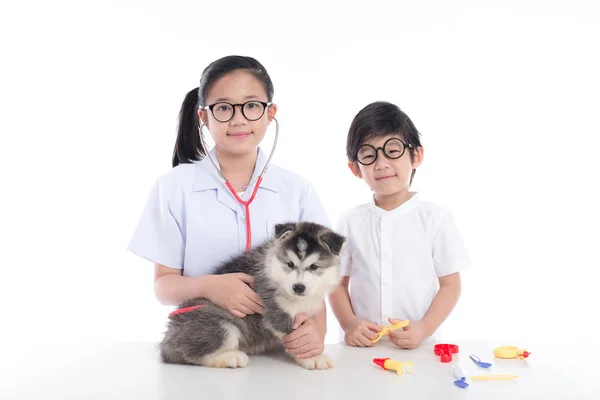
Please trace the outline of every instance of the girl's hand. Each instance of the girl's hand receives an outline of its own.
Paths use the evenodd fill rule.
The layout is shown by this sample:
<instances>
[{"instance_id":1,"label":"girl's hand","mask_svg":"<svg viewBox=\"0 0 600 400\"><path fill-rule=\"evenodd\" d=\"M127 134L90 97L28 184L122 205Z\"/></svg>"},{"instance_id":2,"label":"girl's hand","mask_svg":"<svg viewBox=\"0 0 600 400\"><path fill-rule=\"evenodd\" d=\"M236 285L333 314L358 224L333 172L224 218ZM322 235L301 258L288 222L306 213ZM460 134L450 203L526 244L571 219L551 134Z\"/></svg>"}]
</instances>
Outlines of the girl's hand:
<instances>
[{"instance_id":1,"label":"girl's hand","mask_svg":"<svg viewBox=\"0 0 600 400\"><path fill-rule=\"evenodd\" d=\"M411 321L403 330L391 331L388 334L392 342L397 346L404 349L416 349L427 337L426 331L422 322L413 322ZM401 321L401 320L389 318L389 322L393 324Z\"/></svg>"},{"instance_id":2,"label":"girl's hand","mask_svg":"<svg viewBox=\"0 0 600 400\"><path fill-rule=\"evenodd\" d=\"M259 296L252 290L250 286L253 282L253 277L243 273L231 273L233 274L211 275L210 278L207 298L214 303L225 309L237 317L243 318L247 315L257 313L262 314L264 305Z\"/></svg>"},{"instance_id":3,"label":"girl's hand","mask_svg":"<svg viewBox=\"0 0 600 400\"><path fill-rule=\"evenodd\" d=\"M345 341L348 345L358 347L370 347L376 344L370 341L377 338L376 332L379 332L381 329L378 325L364 320L356 319L355 323L350 326L345 332Z\"/></svg>"},{"instance_id":4,"label":"girl's hand","mask_svg":"<svg viewBox=\"0 0 600 400\"><path fill-rule=\"evenodd\" d=\"M297 358L301 359L313 357L322 353L324 349L324 337L317 325L308 315L301 313L295 316L293 327L294 331L283 337L283 343L288 353Z\"/></svg>"}]
</instances>

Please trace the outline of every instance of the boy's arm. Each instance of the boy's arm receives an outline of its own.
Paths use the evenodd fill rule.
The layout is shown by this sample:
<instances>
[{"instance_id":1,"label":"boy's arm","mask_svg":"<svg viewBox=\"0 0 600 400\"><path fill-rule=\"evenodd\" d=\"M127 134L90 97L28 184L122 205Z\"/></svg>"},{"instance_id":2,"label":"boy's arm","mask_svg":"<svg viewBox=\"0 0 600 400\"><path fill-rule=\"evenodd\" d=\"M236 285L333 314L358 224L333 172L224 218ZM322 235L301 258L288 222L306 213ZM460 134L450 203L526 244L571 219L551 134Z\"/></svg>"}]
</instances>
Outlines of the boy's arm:
<instances>
[{"instance_id":1,"label":"boy's arm","mask_svg":"<svg viewBox=\"0 0 600 400\"><path fill-rule=\"evenodd\" d=\"M436 273L438 277L440 286L439 290L422 321L428 337L432 335L449 315L454 308L461 294L461 279L459 271L470 264L470 260L465 246L462 240L457 226L450 212L445 212L441 217L433 239L433 259Z\"/></svg>"},{"instance_id":2,"label":"boy's arm","mask_svg":"<svg viewBox=\"0 0 600 400\"><path fill-rule=\"evenodd\" d=\"M439 278L440 288L423 319L420 321L412 321L403 330L393 331L389 333L391 339L393 343L402 348L409 349L414 349L433 334L447 317L455 306L460 296L461 286L460 273L456 272ZM400 321L394 319L389 319L392 324Z\"/></svg>"},{"instance_id":3,"label":"boy's arm","mask_svg":"<svg viewBox=\"0 0 600 400\"><path fill-rule=\"evenodd\" d=\"M362 320L356 317L352 308L348 288L350 277L346 275L338 287L329 297L331 307L344 333L344 341L349 345L359 347L370 347L375 344L371 341L377 338L376 332L381 331L380 327L371 322Z\"/></svg>"},{"instance_id":4,"label":"boy's arm","mask_svg":"<svg viewBox=\"0 0 600 400\"><path fill-rule=\"evenodd\" d=\"M432 335L449 315L457 303L461 293L461 283L460 272L456 272L439 278L440 288L422 321L426 336L427 337Z\"/></svg>"},{"instance_id":5,"label":"boy's arm","mask_svg":"<svg viewBox=\"0 0 600 400\"><path fill-rule=\"evenodd\" d=\"M330 294L329 300L331 308L339 323L342 329L345 331L351 326L356 323L356 317L352 308L348 289L350 277L345 275L342 279L340 284L337 289Z\"/></svg>"}]
</instances>

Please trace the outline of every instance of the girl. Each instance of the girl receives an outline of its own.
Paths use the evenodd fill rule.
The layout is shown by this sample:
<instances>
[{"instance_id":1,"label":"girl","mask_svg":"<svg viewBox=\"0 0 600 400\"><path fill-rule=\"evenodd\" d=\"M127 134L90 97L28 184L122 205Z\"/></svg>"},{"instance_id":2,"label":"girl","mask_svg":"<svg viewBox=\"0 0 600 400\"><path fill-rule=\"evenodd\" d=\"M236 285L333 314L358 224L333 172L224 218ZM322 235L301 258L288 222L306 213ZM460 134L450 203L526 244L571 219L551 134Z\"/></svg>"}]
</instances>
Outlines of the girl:
<instances>
[{"instance_id":1,"label":"girl","mask_svg":"<svg viewBox=\"0 0 600 400\"><path fill-rule=\"evenodd\" d=\"M187 299L198 296L207 298L241 319L249 314L262 312L262 301L251 288L253 278L244 274L210 275L211 271L221 262L246 249L247 245L260 243L270 236L272 227L278 222L305 220L329 226L329 219L308 180L272 164L261 181L256 182L268 159L259 146L276 114L277 106L272 103L274 88L266 69L256 59L239 56L228 56L215 61L204 70L198 87L188 93L181 108L171 171L157 179L129 246L130 251L155 263L155 295L162 304L175 305ZM293 332L284 338L284 345L289 353L300 358L314 357L323 351L326 328L324 302L323 309L311 319L302 314L296 316ZM208 130L216 145L208 154L200 137ZM255 191L255 196L249 208L251 222L247 228L245 207L239 201L249 201ZM216 168L232 184L229 189Z\"/></svg>"}]
</instances>

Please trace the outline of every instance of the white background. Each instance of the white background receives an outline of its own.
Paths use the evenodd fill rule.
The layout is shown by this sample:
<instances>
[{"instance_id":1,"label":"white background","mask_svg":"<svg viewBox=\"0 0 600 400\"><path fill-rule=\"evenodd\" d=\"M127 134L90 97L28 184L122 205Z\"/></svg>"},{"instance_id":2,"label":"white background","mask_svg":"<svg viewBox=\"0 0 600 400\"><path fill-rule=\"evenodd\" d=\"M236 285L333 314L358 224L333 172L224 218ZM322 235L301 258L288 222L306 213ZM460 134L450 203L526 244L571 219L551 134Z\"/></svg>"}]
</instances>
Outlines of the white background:
<instances>
[{"instance_id":1,"label":"white background","mask_svg":"<svg viewBox=\"0 0 600 400\"><path fill-rule=\"evenodd\" d=\"M197 85L203 68L211 61L229 54L252 55L266 66L274 82L282 133L274 161L311 179L334 222L343 210L370 200L370 190L346 169L345 136L352 118L367 103L378 100L394 101L411 117L422 134L426 160L415 176L414 190L452 210L473 259L473 266L464 273L463 296L443 330L447 338L501 340L575 340L594 337L598 299L600 197L598 193L600 80L599 13L594 1L415 2L401 1L337 2L230 1L52 1L1 2L0 11L0 91L1 255L0 295L1 335L16 342L30 340L159 340L168 309L157 304L152 289L152 265L125 250L155 178L170 169L177 114L184 94ZM328 342L337 340L337 322L330 314Z\"/></svg>"}]
</instances>

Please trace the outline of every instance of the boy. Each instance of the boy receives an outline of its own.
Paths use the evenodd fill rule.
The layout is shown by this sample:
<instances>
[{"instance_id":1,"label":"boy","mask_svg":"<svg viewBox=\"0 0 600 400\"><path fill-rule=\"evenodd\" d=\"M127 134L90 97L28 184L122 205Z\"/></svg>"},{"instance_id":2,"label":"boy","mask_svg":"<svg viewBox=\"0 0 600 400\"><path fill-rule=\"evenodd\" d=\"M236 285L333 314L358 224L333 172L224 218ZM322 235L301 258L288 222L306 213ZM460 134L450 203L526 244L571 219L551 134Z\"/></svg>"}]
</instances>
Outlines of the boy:
<instances>
[{"instance_id":1,"label":"boy","mask_svg":"<svg viewBox=\"0 0 600 400\"><path fill-rule=\"evenodd\" d=\"M460 271L471 262L450 213L442 207L420 200L418 194L409 191L416 169L422 164L423 152L418 132L409 117L396 106L386 102L376 102L365 107L355 117L350 127L347 140L348 165L355 176L364 180L373 192L373 202L356 207L342 215L338 231L349 240L343 255L342 268L343 280L339 288L329 296L331 307L345 334L345 342L352 346L365 347L372 346L380 325L407 319L411 322L402 330L390 332L390 340L400 348L415 349L435 332L457 303L461 289Z\"/></svg>"}]
</instances>

